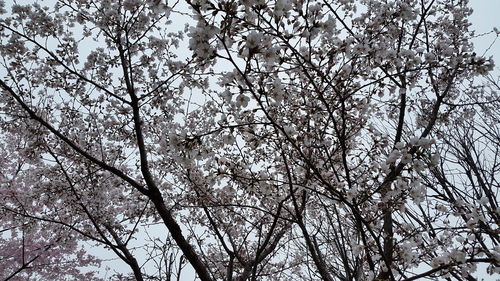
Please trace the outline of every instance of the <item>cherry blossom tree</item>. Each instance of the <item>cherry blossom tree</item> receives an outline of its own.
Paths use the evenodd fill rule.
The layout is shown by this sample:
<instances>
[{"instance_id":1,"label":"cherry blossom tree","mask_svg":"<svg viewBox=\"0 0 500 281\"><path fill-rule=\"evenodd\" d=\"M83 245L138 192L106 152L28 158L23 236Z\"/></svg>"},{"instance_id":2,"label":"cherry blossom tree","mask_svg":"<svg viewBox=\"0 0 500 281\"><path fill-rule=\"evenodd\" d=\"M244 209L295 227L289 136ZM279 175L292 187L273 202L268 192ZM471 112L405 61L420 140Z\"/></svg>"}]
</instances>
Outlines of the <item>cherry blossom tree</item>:
<instances>
[{"instance_id":1,"label":"cherry blossom tree","mask_svg":"<svg viewBox=\"0 0 500 281\"><path fill-rule=\"evenodd\" d=\"M500 140L498 83L489 73L493 68L492 60L475 54L468 17L472 12L465 0L336 1L264 0L219 1L199 0L170 2L129 0L56 0L38 4L6 4L0 1L0 105L0 171L0 277L9 280L182 280L185 267L193 270L199 280L475 280L484 273L500 273L499 145ZM129 272L104 276L98 265L102 262L89 245L103 246L129 267Z\"/></svg>"}]
</instances>

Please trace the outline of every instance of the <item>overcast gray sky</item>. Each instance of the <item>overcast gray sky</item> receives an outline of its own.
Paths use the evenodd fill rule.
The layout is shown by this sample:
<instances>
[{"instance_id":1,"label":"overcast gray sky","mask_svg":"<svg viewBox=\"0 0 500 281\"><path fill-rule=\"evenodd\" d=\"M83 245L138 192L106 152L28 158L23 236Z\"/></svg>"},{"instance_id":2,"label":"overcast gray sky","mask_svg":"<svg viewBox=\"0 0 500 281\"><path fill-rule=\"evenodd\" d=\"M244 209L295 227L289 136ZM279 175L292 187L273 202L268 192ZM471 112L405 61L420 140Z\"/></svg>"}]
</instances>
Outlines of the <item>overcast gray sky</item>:
<instances>
[{"instance_id":1,"label":"overcast gray sky","mask_svg":"<svg viewBox=\"0 0 500 281\"><path fill-rule=\"evenodd\" d=\"M470 4L474 11L470 19L477 34L486 33L492 31L495 26L500 30L500 0L470 0ZM474 39L477 54L480 55L484 53L495 39L497 35L493 33L491 33L486 36ZM487 53L487 55L494 56L496 67L496 72L498 76L500 72L500 40L499 38Z\"/></svg>"}]
</instances>

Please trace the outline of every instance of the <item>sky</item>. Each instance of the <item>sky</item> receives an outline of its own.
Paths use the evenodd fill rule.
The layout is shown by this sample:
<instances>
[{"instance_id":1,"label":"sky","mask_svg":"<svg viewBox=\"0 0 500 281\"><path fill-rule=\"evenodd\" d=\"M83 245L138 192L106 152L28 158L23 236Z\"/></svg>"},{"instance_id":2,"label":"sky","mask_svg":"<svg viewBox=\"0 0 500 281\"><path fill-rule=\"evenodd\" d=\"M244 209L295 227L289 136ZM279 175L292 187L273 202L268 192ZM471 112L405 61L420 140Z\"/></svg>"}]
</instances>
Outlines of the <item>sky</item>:
<instances>
[{"instance_id":1,"label":"sky","mask_svg":"<svg viewBox=\"0 0 500 281\"><path fill-rule=\"evenodd\" d=\"M474 11L470 18L472 24L472 28L476 30L477 34L491 32L495 26L500 32L500 0L470 0L470 5ZM496 62L495 72L496 76L500 76L500 38L495 43L494 41L497 35L493 32L485 36L477 38L473 40L478 55L482 55L485 51L487 56L492 56ZM493 46L487 51L488 47L494 42Z\"/></svg>"}]
</instances>

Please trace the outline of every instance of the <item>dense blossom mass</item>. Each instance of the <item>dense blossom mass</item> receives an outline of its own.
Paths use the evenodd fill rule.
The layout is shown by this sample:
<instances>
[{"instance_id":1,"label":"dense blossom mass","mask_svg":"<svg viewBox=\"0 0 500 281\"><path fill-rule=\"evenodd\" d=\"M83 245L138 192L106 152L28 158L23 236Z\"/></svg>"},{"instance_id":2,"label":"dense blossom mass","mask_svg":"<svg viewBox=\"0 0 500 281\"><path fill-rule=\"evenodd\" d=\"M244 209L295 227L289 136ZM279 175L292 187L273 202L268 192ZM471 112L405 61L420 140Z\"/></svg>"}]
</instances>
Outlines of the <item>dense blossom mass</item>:
<instances>
[{"instance_id":1,"label":"dense blossom mass","mask_svg":"<svg viewBox=\"0 0 500 281\"><path fill-rule=\"evenodd\" d=\"M476 280L500 273L499 184L500 114L499 81L490 74L494 62L476 53L470 40L476 36L467 19L472 12L466 0L336 0L232 0L224 1L54 0L46 1L0 1L0 279L13 280L186 280L194 275L201 280ZM106 269L95 248L103 248L115 256L112 264L126 264L127 271Z\"/></svg>"}]
</instances>

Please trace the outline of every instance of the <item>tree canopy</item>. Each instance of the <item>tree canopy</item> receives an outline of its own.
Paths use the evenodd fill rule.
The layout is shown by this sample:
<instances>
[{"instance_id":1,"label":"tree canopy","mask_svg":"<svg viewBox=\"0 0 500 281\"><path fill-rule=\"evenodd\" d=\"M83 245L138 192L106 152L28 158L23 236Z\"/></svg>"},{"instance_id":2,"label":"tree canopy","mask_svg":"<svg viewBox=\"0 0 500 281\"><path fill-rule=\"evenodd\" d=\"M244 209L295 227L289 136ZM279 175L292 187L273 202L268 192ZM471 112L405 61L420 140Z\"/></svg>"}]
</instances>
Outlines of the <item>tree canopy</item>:
<instances>
[{"instance_id":1,"label":"tree canopy","mask_svg":"<svg viewBox=\"0 0 500 281\"><path fill-rule=\"evenodd\" d=\"M127 0L55 0L16 4L0 2L0 275L4 280L185 280L191 269L199 280L469 280L500 273L499 187L500 111L498 80L489 73L495 66L490 58L477 55L470 40L476 37L468 18L472 12L466 0L340 0L336 1L304 0L191 0L174 2ZM98 268L102 261L90 246L104 247L127 265L130 271L104 273Z\"/></svg>"}]
</instances>

